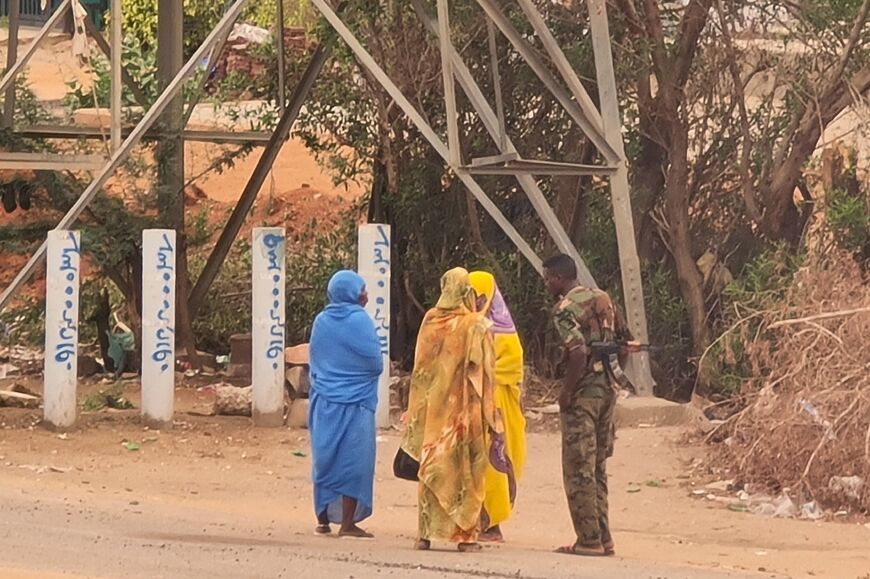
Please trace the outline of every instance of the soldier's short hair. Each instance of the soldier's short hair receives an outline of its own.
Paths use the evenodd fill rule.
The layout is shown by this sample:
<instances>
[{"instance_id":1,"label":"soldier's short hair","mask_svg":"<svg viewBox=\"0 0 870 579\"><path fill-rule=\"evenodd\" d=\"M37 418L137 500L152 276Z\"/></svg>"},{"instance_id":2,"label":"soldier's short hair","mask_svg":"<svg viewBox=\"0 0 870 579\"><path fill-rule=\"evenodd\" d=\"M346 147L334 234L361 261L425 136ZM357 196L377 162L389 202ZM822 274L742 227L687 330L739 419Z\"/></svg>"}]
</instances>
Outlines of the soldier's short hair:
<instances>
[{"instance_id":1,"label":"soldier's short hair","mask_svg":"<svg viewBox=\"0 0 870 579\"><path fill-rule=\"evenodd\" d=\"M558 275L564 279L573 280L577 278L577 267L575 261L567 254L560 253L552 256L544 261L543 267L547 270Z\"/></svg>"}]
</instances>

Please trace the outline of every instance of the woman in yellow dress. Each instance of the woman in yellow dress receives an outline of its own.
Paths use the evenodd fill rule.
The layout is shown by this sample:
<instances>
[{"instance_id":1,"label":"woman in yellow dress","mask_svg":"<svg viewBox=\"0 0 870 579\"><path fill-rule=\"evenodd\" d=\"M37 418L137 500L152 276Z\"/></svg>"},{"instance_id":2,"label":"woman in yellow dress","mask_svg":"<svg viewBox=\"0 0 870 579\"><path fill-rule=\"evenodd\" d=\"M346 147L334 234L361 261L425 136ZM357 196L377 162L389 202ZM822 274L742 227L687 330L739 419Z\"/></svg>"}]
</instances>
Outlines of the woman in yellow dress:
<instances>
[{"instance_id":1,"label":"woman in yellow dress","mask_svg":"<svg viewBox=\"0 0 870 579\"><path fill-rule=\"evenodd\" d=\"M486 494L482 516L482 528L481 541L503 542L500 524L509 518L516 498L517 482L521 475L526 457L525 419L521 402L524 365L523 360L523 349L511 315L492 274L478 271L470 274L469 279L477 297L476 309L486 315L491 324L490 330L494 337L495 357L494 377L495 404L504 428L504 454L501 460L493 460L486 470L485 479Z\"/></svg>"},{"instance_id":2,"label":"woman in yellow dress","mask_svg":"<svg viewBox=\"0 0 870 579\"><path fill-rule=\"evenodd\" d=\"M488 330L489 324L482 314L475 311L475 294L469 283L467 270L457 268L447 272L441 279L441 296L435 307L427 312L419 332L410 389L406 428L401 448L419 463L418 478L419 539L415 548L426 551L435 539L457 543L460 551L479 550L478 538L485 493L484 473L489 463L494 440L502 435L494 405L492 371L494 359L493 340Z\"/></svg>"}]
</instances>

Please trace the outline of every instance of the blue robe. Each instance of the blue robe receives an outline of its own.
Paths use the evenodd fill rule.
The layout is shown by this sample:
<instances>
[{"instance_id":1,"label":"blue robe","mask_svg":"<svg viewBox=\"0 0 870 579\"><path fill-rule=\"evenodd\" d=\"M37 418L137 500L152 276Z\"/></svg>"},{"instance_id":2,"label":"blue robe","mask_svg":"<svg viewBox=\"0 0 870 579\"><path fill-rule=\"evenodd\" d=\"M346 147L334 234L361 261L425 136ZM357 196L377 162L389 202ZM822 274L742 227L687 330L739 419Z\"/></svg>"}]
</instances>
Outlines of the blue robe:
<instances>
[{"instance_id":1,"label":"blue robe","mask_svg":"<svg viewBox=\"0 0 870 579\"><path fill-rule=\"evenodd\" d=\"M383 359L374 324L358 301L366 285L360 276L350 270L335 273L328 286L329 305L315 318L310 344L311 391L310 395L309 424L312 448L315 514L327 513L330 522L339 523L342 517L342 497L346 496L358 500L353 522L358 522L371 515L376 451L375 411L377 404L378 379L383 369Z\"/></svg>"}]
</instances>

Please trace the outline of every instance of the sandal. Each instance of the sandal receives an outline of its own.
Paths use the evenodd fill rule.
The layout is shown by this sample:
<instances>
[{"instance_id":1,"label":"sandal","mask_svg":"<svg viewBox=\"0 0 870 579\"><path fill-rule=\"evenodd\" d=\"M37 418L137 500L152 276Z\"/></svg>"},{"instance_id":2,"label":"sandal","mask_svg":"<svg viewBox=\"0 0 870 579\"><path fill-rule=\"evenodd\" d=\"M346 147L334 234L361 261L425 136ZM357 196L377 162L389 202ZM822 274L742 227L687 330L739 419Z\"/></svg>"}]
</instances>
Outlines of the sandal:
<instances>
[{"instance_id":1,"label":"sandal","mask_svg":"<svg viewBox=\"0 0 870 579\"><path fill-rule=\"evenodd\" d=\"M340 530L338 535L342 538L367 539L374 539L374 535L357 527L347 531Z\"/></svg>"},{"instance_id":2,"label":"sandal","mask_svg":"<svg viewBox=\"0 0 870 579\"><path fill-rule=\"evenodd\" d=\"M575 544L573 545L565 546L557 548L554 552L560 554L565 554L579 556L601 557L606 555L606 552L603 546L599 545L595 546L584 546Z\"/></svg>"},{"instance_id":3,"label":"sandal","mask_svg":"<svg viewBox=\"0 0 870 579\"><path fill-rule=\"evenodd\" d=\"M457 546L458 551L463 553L472 552L477 552L482 550L484 548L480 544L475 542L476 543L459 543Z\"/></svg>"},{"instance_id":4,"label":"sandal","mask_svg":"<svg viewBox=\"0 0 870 579\"><path fill-rule=\"evenodd\" d=\"M481 532L478 539L480 542L493 543L504 543L505 541L503 536L501 532L497 531L488 531Z\"/></svg>"},{"instance_id":5,"label":"sandal","mask_svg":"<svg viewBox=\"0 0 870 579\"><path fill-rule=\"evenodd\" d=\"M414 548L416 550L423 551L427 551L431 549L431 541L427 539L420 539L415 543Z\"/></svg>"},{"instance_id":6,"label":"sandal","mask_svg":"<svg viewBox=\"0 0 870 579\"><path fill-rule=\"evenodd\" d=\"M315 529L315 534L320 535L324 535L331 534L332 530L329 524L318 524Z\"/></svg>"}]
</instances>

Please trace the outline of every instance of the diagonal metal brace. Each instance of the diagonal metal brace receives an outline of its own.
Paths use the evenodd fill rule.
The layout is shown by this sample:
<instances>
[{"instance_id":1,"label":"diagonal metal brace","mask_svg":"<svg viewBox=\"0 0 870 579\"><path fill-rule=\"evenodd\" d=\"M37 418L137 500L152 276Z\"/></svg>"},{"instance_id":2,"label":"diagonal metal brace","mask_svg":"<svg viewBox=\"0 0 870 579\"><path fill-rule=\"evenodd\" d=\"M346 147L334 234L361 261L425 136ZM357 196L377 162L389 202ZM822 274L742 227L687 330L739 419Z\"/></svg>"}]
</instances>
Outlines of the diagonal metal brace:
<instances>
[{"instance_id":1,"label":"diagonal metal brace","mask_svg":"<svg viewBox=\"0 0 870 579\"><path fill-rule=\"evenodd\" d=\"M571 256L578 265L578 276L581 282L588 287L596 288L597 284L570 237L565 230L534 178L528 174L516 174L516 179L525 192L559 250ZM503 132L498 117L456 49L450 44L449 48L453 69L460 86L479 115L484 126L493 139L497 143L502 154L516 154L517 150L507 134ZM439 33L436 22L427 12L421 0L412 0L412 4L419 18L429 33L437 37Z\"/></svg>"},{"instance_id":2,"label":"diagonal metal brace","mask_svg":"<svg viewBox=\"0 0 870 579\"><path fill-rule=\"evenodd\" d=\"M153 124L171 102L181 91L184 84L199 64L205 54L214 44L219 36L236 21L249 0L235 0L219 22L190 59L182 68L118 149L113 153L112 157L54 229L69 229L102 188L119 165L126 161L131 151L142 139ZM4 307L10 299L26 282L45 257L47 243L43 242L35 253L0 297L0 310Z\"/></svg>"},{"instance_id":3,"label":"diagonal metal brace","mask_svg":"<svg viewBox=\"0 0 870 579\"><path fill-rule=\"evenodd\" d=\"M449 163L449 154L447 146L362 45L325 0L312 0L312 2L352 50L360 62L388 93L442 158ZM488 196L472 176L459 172L457 176L536 270L542 272L542 262L533 249Z\"/></svg>"},{"instance_id":4,"label":"diagonal metal brace","mask_svg":"<svg viewBox=\"0 0 870 579\"><path fill-rule=\"evenodd\" d=\"M93 39L102 53L111 61L113 57L111 47L90 19L89 17L84 20L87 35ZM137 103L143 107L148 107L149 104L144 92L137 82L131 76L125 67L121 66L121 71L122 79L124 83L130 90Z\"/></svg>"},{"instance_id":5,"label":"diagonal metal brace","mask_svg":"<svg viewBox=\"0 0 870 579\"><path fill-rule=\"evenodd\" d=\"M614 165L622 160L618 153L611 145L604 134L601 116L593 106L591 110L586 110L573 101L570 93L554 78L545 64L540 58L533 47L518 31L513 25L510 20L492 0L476 0L488 16L511 43L565 110L597 148L605 159L608 165Z\"/></svg>"}]
</instances>

